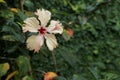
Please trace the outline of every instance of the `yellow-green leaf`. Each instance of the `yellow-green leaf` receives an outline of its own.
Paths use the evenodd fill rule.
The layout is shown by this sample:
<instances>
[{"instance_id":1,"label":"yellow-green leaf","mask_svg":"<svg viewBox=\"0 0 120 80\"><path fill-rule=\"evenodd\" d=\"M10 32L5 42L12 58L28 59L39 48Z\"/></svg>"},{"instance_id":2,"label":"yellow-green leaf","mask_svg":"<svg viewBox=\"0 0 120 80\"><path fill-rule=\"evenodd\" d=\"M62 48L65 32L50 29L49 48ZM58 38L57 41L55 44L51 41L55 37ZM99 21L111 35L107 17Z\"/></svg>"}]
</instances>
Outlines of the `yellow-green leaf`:
<instances>
[{"instance_id":1,"label":"yellow-green leaf","mask_svg":"<svg viewBox=\"0 0 120 80\"><path fill-rule=\"evenodd\" d=\"M0 0L0 3L5 3L5 1L4 0Z\"/></svg>"},{"instance_id":2,"label":"yellow-green leaf","mask_svg":"<svg viewBox=\"0 0 120 80\"><path fill-rule=\"evenodd\" d=\"M99 1L99 3L104 1L102 0L97 0L98 3Z\"/></svg>"},{"instance_id":3,"label":"yellow-green leaf","mask_svg":"<svg viewBox=\"0 0 120 80\"><path fill-rule=\"evenodd\" d=\"M5 75L10 68L10 67L9 63L2 63L4 64L0 64L0 76L1 76Z\"/></svg>"}]
</instances>

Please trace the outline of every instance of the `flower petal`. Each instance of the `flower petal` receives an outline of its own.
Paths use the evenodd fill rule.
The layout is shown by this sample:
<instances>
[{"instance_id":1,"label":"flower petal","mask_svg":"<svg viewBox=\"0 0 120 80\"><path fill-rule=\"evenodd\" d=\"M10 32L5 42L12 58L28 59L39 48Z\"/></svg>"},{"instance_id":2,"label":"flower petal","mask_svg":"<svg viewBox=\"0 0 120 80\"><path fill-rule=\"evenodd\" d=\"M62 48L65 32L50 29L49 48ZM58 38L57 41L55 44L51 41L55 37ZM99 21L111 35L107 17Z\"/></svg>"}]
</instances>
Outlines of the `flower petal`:
<instances>
[{"instance_id":1,"label":"flower petal","mask_svg":"<svg viewBox=\"0 0 120 80\"><path fill-rule=\"evenodd\" d=\"M55 35L51 34L45 34L46 43L49 50L52 51L53 51L54 48L56 48L57 44L58 46L57 41Z\"/></svg>"},{"instance_id":2,"label":"flower petal","mask_svg":"<svg viewBox=\"0 0 120 80\"><path fill-rule=\"evenodd\" d=\"M43 10L38 9L37 12L34 13L38 16L39 21L40 19L41 25L42 26L44 26L45 27L50 19L51 17L51 12L50 12L47 10L41 9Z\"/></svg>"},{"instance_id":3,"label":"flower petal","mask_svg":"<svg viewBox=\"0 0 120 80\"><path fill-rule=\"evenodd\" d=\"M51 20L49 27L48 26L47 31L50 33L55 33L53 34L59 33L60 35L63 31L63 27L62 24L58 21Z\"/></svg>"},{"instance_id":4,"label":"flower petal","mask_svg":"<svg viewBox=\"0 0 120 80\"><path fill-rule=\"evenodd\" d=\"M33 35L29 37L26 42L27 44L27 48L30 50L34 50L34 52L38 52L43 44L44 42L44 37L39 35Z\"/></svg>"},{"instance_id":5,"label":"flower petal","mask_svg":"<svg viewBox=\"0 0 120 80\"><path fill-rule=\"evenodd\" d=\"M38 28L40 27L39 22L35 17L30 17L32 18L28 18L23 22L25 23L23 27L22 28L23 32L29 31L30 32L38 32Z\"/></svg>"}]
</instances>

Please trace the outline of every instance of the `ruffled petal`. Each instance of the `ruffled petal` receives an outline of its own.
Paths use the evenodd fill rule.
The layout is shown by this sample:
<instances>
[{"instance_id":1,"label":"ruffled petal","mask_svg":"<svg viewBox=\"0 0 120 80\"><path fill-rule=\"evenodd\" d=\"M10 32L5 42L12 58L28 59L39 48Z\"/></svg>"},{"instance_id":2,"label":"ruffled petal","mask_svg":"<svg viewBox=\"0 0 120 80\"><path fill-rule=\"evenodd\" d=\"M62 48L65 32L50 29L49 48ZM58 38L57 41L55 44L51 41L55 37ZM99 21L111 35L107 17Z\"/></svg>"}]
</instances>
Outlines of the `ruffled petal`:
<instances>
[{"instance_id":1,"label":"ruffled petal","mask_svg":"<svg viewBox=\"0 0 120 80\"><path fill-rule=\"evenodd\" d=\"M50 19L51 17L51 12L50 12L47 10L41 9L43 10L38 9L37 12L34 13L38 16L39 21L40 19L41 25L42 26L44 26L45 27Z\"/></svg>"},{"instance_id":2,"label":"ruffled petal","mask_svg":"<svg viewBox=\"0 0 120 80\"><path fill-rule=\"evenodd\" d=\"M57 33L62 34L63 30L63 28L62 24L58 21L51 20L49 27L48 26L47 30L49 33L53 33L56 34Z\"/></svg>"},{"instance_id":3,"label":"ruffled petal","mask_svg":"<svg viewBox=\"0 0 120 80\"><path fill-rule=\"evenodd\" d=\"M26 31L33 32L38 32L38 28L40 27L39 22L35 17L30 17L32 18L28 18L23 22L25 23L23 27L22 28L23 32L28 32Z\"/></svg>"},{"instance_id":4,"label":"ruffled petal","mask_svg":"<svg viewBox=\"0 0 120 80\"><path fill-rule=\"evenodd\" d=\"M39 52L40 49L44 42L44 37L39 35L33 35L29 37L26 42L27 44L27 48L30 50L34 50L34 52Z\"/></svg>"},{"instance_id":5,"label":"ruffled petal","mask_svg":"<svg viewBox=\"0 0 120 80\"><path fill-rule=\"evenodd\" d=\"M58 46L57 41L55 35L51 34L45 34L46 43L49 50L52 51L53 51L54 48L56 48L57 44Z\"/></svg>"}]
</instances>

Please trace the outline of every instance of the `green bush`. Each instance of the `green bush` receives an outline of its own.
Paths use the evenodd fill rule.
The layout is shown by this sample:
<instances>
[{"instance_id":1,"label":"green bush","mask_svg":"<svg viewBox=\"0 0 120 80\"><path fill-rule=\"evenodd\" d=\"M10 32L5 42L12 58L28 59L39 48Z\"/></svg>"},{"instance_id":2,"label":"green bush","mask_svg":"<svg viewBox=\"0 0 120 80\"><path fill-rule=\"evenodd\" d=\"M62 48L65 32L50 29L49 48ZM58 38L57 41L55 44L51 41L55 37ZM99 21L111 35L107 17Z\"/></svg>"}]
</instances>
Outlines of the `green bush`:
<instances>
[{"instance_id":1,"label":"green bush","mask_svg":"<svg viewBox=\"0 0 120 80\"><path fill-rule=\"evenodd\" d=\"M0 76L2 80L3 80L14 71L18 71L18 73L17 73L12 76L11 75L11 80L20 80L24 77L25 80L42 80L44 75L44 72L48 72L51 71L56 72L59 76L55 79L58 80L120 80L120 13L120 6L119 8L120 1L118 0L0 0L0 56L0 62L2 66L4 62L5 63L8 62L10 66L10 68L5 74ZM47 48L46 45L42 46L42 47L39 53L33 53L33 51L29 51L26 47L26 46L25 42L27 37L32 34L27 33L23 33L21 28L24 20L28 17L33 16L35 16L34 13L38 8L43 9L41 8L51 11L52 15L52 19L59 20L61 21L64 27L64 30L70 29L74 31L74 33L72 37L70 37L65 31L62 35L58 35L57 37L59 45L53 52L50 52ZM55 63L52 56L52 53L54 54L56 59L57 65L57 72L55 68ZM17 12L10 9L12 8L16 8ZM1 68L0 70L4 67L0 67Z\"/></svg>"}]
</instances>

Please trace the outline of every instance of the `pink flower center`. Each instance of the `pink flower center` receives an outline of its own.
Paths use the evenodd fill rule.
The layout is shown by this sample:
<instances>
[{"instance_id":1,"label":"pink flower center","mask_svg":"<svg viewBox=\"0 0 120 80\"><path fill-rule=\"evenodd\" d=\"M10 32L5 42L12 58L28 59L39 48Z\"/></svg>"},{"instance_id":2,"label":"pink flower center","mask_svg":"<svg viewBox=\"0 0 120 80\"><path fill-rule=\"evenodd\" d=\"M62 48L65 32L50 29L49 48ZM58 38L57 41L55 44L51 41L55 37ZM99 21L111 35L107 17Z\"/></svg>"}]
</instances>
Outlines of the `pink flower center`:
<instances>
[{"instance_id":1,"label":"pink flower center","mask_svg":"<svg viewBox=\"0 0 120 80\"><path fill-rule=\"evenodd\" d=\"M38 32L43 35L46 33L46 28L44 27L40 27L42 28L38 29Z\"/></svg>"},{"instance_id":2,"label":"pink flower center","mask_svg":"<svg viewBox=\"0 0 120 80\"><path fill-rule=\"evenodd\" d=\"M52 30L59 30L61 28L58 26L54 26L56 27Z\"/></svg>"}]
</instances>

